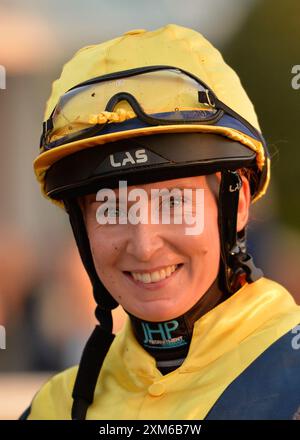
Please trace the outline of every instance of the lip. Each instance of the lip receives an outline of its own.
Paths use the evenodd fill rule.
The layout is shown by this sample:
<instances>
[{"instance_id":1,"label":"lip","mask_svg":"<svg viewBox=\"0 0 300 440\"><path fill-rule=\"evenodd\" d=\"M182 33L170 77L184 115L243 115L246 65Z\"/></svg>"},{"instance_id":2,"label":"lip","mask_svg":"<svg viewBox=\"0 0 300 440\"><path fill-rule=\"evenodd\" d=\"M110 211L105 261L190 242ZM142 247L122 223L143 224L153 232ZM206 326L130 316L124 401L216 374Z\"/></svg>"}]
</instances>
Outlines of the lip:
<instances>
[{"instance_id":1,"label":"lip","mask_svg":"<svg viewBox=\"0 0 300 440\"><path fill-rule=\"evenodd\" d=\"M133 277L133 276L128 273L123 271L123 273L129 281L133 283L135 285L144 289L151 290L155 290L164 287L173 279L174 279L181 270L184 265L183 263L176 263L180 265L179 266L170 276L164 279L157 282L147 283L143 283L142 281L136 280ZM155 271L155 268L154 270L148 271L137 271L137 273L145 273L153 271ZM160 268L167 267L165 266L160 266ZM158 267L157 270L159 269Z\"/></svg>"}]
</instances>

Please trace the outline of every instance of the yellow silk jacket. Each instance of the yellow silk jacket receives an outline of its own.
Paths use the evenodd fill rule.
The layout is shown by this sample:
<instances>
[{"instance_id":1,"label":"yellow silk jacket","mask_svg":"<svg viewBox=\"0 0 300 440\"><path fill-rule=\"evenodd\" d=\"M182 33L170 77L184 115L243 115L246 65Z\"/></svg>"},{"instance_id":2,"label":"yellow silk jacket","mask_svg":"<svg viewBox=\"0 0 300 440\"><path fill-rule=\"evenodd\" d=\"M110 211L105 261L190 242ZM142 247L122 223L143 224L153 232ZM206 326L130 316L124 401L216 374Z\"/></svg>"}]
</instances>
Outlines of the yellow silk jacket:
<instances>
[{"instance_id":1,"label":"yellow silk jacket","mask_svg":"<svg viewBox=\"0 0 300 440\"><path fill-rule=\"evenodd\" d=\"M200 420L204 419L226 389L263 353L275 342L290 332L291 347L298 334L293 330L300 322L300 308L289 293L280 285L263 277L255 282L244 286L232 296L200 318L195 324L188 356L180 367L168 374L162 375L156 367L155 359L140 346L134 337L129 318L122 330L115 338L104 361L96 386L93 404L89 407L86 418L98 420L128 419L135 420ZM56 375L43 386L33 399L28 419L71 419L72 391L78 367L73 367ZM297 349L297 340L294 345Z\"/></svg>"}]
</instances>

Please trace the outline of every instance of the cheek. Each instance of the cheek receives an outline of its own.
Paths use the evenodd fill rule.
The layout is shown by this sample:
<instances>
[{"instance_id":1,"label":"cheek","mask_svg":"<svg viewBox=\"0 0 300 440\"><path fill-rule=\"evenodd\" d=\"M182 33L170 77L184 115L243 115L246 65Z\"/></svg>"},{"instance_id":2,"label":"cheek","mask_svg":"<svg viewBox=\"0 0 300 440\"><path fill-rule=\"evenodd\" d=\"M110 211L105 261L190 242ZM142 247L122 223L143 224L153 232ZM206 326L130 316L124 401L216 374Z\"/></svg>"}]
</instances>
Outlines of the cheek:
<instances>
[{"instance_id":1,"label":"cheek","mask_svg":"<svg viewBox=\"0 0 300 440\"><path fill-rule=\"evenodd\" d=\"M218 264L219 264L220 254L220 239L218 223L218 210L217 205L215 199L212 198L211 201L210 209L207 209L205 213L205 232L203 237L212 261L212 266Z\"/></svg>"},{"instance_id":2,"label":"cheek","mask_svg":"<svg viewBox=\"0 0 300 440\"><path fill-rule=\"evenodd\" d=\"M94 235L94 237L90 237L90 244L91 250L95 264L97 267L98 271L104 272L108 269L113 267L117 260L119 253L119 246L114 239L110 239L110 237L106 234L101 231Z\"/></svg>"},{"instance_id":3,"label":"cheek","mask_svg":"<svg viewBox=\"0 0 300 440\"><path fill-rule=\"evenodd\" d=\"M99 224L96 219L96 209L92 206L86 215L85 220L87 232L89 239L91 251L96 265L96 264L101 267L103 265L109 265L111 261L113 261L118 251L118 245L115 239L115 234L110 234L104 226Z\"/></svg>"},{"instance_id":4,"label":"cheek","mask_svg":"<svg viewBox=\"0 0 300 440\"><path fill-rule=\"evenodd\" d=\"M205 226L204 231L200 235L194 236L186 240L185 247L188 251L191 257L196 263L201 265L204 269L208 271L218 265L220 256L220 244L219 233L217 224L211 222L211 223Z\"/></svg>"},{"instance_id":5,"label":"cheek","mask_svg":"<svg viewBox=\"0 0 300 440\"><path fill-rule=\"evenodd\" d=\"M104 278L113 280L112 270L120 252L120 244L116 238L116 234L110 234L104 226L97 223L94 210L92 210L86 218L86 226L89 239L91 252L93 257L95 267L99 277L104 281Z\"/></svg>"},{"instance_id":6,"label":"cheek","mask_svg":"<svg viewBox=\"0 0 300 440\"><path fill-rule=\"evenodd\" d=\"M201 217L203 224L203 232L199 235L199 239L204 242L208 242L212 239L212 245L219 241L218 218L218 209L217 202L212 192L207 188L204 194L204 200L203 209L201 212Z\"/></svg>"},{"instance_id":7,"label":"cheek","mask_svg":"<svg viewBox=\"0 0 300 440\"><path fill-rule=\"evenodd\" d=\"M205 266L206 270L215 272L218 268L220 256L220 241L218 223L218 210L216 201L211 193L206 193L203 216L204 227L202 233L194 237L193 243L192 245L195 253L204 258L206 263Z\"/></svg>"},{"instance_id":8,"label":"cheek","mask_svg":"<svg viewBox=\"0 0 300 440\"><path fill-rule=\"evenodd\" d=\"M107 235L108 234L98 233L97 236L92 239L90 237L90 245L96 271L101 281L106 288L118 302L122 300L118 286L117 268L116 270L119 253L119 245L115 241L110 239Z\"/></svg>"}]
</instances>

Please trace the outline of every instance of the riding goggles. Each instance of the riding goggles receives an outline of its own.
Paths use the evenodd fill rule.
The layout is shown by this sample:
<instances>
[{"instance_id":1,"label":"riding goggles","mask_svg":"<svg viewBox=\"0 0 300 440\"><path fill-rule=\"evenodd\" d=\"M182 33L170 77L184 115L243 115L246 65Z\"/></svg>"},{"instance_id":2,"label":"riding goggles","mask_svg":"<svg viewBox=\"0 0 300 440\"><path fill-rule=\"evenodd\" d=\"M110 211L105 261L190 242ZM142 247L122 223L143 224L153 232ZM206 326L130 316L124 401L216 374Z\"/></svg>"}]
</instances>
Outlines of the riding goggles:
<instances>
[{"instance_id":1,"label":"riding goggles","mask_svg":"<svg viewBox=\"0 0 300 440\"><path fill-rule=\"evenodd\" d=\"M234 128L264 144L264 140L261 134L248 122L218 99L214 93L207 85L194 75L180 68L169 66L149 66L109 74L90 79L71 88L59 99L48 120L43 123L43 131L40 144L42 151L49 150L67 144L71 142L104 134L148 126L183 124L219 125Z\"/></svg>"}]
</instances>

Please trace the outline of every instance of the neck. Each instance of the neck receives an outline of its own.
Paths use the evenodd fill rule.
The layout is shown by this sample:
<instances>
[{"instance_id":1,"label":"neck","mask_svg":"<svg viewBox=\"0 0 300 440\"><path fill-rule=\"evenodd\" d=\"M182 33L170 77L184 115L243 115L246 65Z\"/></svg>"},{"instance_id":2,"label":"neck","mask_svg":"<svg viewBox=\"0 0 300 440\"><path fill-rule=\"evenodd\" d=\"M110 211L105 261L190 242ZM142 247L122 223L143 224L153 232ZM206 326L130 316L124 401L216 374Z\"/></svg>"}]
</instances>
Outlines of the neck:
<instances>
[{"instance_id":1,"label":"neck","mask_svg":"<svg viewBox=\"0 0 300 440\"><path fill-rule=\"evenodd\" d=\"M219 290L217 279L208 290L191 309L178 317L166 321L154 322L146 321L129 314L133 330L136 338L140 345L156 359L157 367L162 374L166 374L179 367L187 356L193 332L194 324L198 319L220 303L225 300L225 295Z\"/></svg>"}]
</instances>

